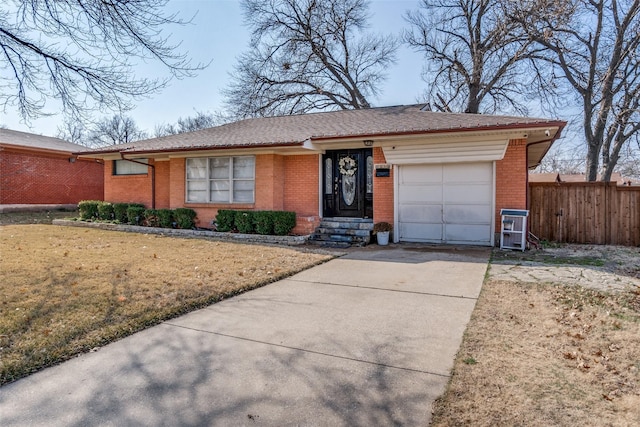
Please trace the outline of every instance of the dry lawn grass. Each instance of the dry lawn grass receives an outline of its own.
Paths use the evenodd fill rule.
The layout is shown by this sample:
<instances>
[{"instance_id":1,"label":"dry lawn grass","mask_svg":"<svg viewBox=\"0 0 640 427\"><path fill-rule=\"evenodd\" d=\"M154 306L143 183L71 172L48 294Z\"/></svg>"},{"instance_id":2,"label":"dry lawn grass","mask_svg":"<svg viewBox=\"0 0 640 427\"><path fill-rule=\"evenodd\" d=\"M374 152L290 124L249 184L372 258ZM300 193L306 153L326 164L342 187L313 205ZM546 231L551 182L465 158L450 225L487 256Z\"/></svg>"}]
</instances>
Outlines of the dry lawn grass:
<instances>
[{"instance_id":1,"label":"dry lawn grass","mask_svg":"<svg viewBox=\"0 0 640 427\"><path fill-rule=\"evenodd\" d=\"M29 212L10 212L0 213L0 225L31 224L51 224L54 219L65 219L78 217L78 211L54 210L49 211Z\"/></svg>"},{"instance_id":2,"label":"dry lawn grass","mask_svg":"<svg viewBox=\"0 0 640 427\"><path fill-rule=\"evenodd\" d=\"M579 287L488 280L484 285L455 363L454 372L447 391L435 404L432 424L438 426L466 425L481 426L512 425L567 426L635 426L640 424L640 293L638 289L612 294Z\"/></svg>"},{"instance_id":3,"label":"dry lawn grass","mask_svg":"<svg viewBox=\"0 0 640 427\"><path fill-rule=\"evenodd\" d=\"M10 382L42 368L59 362L174 316L250 289L266 284L327 260L331 256L278 247L229 243L46 225L3 225L0 230L0 384Z\"/></svg>"}]
</instances>

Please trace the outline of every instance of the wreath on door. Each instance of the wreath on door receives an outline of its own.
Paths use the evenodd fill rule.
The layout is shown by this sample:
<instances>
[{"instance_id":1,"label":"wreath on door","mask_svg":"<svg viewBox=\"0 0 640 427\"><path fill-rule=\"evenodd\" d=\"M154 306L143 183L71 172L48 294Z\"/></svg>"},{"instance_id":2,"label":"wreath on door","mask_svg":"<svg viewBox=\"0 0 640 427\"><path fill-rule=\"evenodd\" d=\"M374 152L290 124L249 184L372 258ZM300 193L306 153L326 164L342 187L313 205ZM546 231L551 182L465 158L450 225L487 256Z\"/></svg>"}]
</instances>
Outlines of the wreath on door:
<instances>
[{"instance_id":1,"label":"wreath on door","mask_svg":"<svg viewBox=\"0 0 640 427\"><path fill-rule=\"evenodd\" d=\"M345 156L339 160L339 171L342 175L347 176L354 176L357 170L356 160L349 156Z\"/></svg>"}]
</instances>

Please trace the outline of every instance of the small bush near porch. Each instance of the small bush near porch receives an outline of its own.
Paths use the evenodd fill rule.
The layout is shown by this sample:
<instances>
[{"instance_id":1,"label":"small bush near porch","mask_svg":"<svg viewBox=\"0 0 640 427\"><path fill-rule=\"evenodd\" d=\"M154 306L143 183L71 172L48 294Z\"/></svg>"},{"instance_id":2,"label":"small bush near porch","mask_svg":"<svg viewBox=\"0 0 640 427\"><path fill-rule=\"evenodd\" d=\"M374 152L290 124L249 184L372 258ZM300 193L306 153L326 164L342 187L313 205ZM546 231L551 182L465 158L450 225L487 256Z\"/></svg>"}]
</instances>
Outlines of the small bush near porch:
<instances>
[{"instance_id":1,"label":"small bush near porch","mask_svg":"<svg viewBox=\"0 0 640 427\"><path fill-rule=\"evenodd\" d=\"M0 270L2 274L0 289L3 300L0 304L0 384L8 383L45 367L61 362L79 353L88 351L167 319L276 280L327 260L330 256L270 246L250 245L46 225L5 225L0 230Z\"/></svg>"}]
</instances>

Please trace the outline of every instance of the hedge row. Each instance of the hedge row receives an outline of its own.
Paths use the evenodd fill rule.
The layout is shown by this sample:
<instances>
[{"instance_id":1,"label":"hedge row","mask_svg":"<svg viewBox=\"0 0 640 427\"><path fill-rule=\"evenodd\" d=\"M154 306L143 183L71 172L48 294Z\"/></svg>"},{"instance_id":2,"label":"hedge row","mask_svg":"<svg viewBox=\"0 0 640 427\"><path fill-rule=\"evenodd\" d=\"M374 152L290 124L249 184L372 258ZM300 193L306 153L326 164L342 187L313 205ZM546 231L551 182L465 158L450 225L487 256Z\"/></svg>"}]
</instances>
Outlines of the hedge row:
<instances>
[{"instance_id":1,"label":"hedge row","mask_svg":"<svg viewBox=\"0 0 640 427\"><path fill-rule=\"evenodd\" d=\"M219 210L215 220L216 230L222 232L237 232L249 234L254 233L265 235L285 235L289 234L296 224L296 216L295 212L281 211L253 211L231 210Z\"/></svg>"},{"instance_id":2,"label":"hedge row","mask_svg":"<svg viewBox=\"0 0 640 427\"><path fill-rule=\"evenodd\" d=\"M192 209L186 208L178 208L174 210L166 209L146 209L144 205L136 203L113 203L89 200L79 202L78 207L81 220L90 221L98 220L103 221L114 221L124 224L139 225L152 227L173 228L191 229L195 227L196 212Z\"/></svg>"}]
</instances>

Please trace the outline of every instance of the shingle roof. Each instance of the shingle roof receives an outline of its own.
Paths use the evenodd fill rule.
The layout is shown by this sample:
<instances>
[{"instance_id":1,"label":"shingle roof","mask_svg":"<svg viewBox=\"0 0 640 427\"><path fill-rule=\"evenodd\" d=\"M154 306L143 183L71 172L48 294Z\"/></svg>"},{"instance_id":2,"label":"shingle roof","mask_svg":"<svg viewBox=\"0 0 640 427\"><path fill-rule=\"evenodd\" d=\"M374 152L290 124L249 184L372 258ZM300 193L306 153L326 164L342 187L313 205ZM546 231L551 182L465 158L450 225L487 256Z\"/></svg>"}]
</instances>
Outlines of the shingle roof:
<instances>
[{"instance_id":1,"label":"shingle roof","mask_svg":"<svg viewBox=\"0 0 640 427\"><path fill-rule=\"evenodd\" d=\"M61 139L7 129L0 129L0 144L10 145L29 148L32 149L40 149L65 152L71 153L82 150L86 150L87 147L65 141Z\"/></svg>"},{"instance_id":2,"label":"shingle roof","mask_svg":"<svg viewBox=\"0 0 640 427\"><path fill-rule=\"evenodd\" d=\"M100 148L90 151L99 153L126 151L170 151L184 149L292 145L298 145L307 140L314 140L355 136L376 136L400 134L438 132L518 127L540 124L559 123L545 119L519 117L430 112L421 110L422 105L406 105L356 110L346 110L273 117L248 119L211 128L192 132Z\"/></svg>"}]
</instances>

